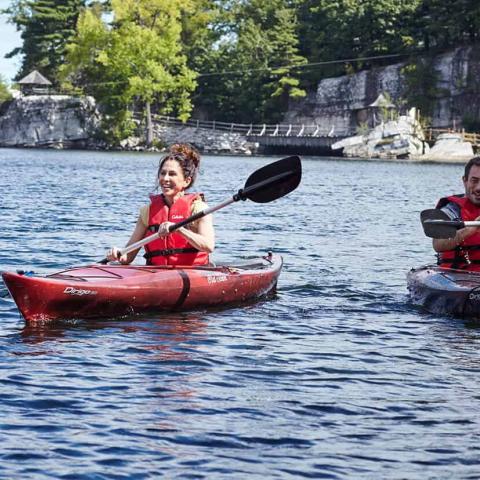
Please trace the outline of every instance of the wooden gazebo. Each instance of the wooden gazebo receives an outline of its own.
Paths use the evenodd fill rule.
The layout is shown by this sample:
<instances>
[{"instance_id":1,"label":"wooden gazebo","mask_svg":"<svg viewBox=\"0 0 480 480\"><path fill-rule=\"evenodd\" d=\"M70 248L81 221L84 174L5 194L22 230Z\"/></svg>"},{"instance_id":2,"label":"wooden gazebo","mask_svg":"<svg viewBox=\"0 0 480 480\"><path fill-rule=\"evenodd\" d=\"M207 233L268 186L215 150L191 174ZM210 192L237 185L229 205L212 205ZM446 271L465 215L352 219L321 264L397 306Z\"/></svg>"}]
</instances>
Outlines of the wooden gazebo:
<instances>
[{"instance_id":1,"label":"wooden gazebo","mask_svg":"<svg viewBox=\"0 0 480 480\"><path fill-rule=\"evenodd\" d=\"M18 82L22 93L26 95L31 94L45 94L49 93L49 88L51 87L52 83L40 73L36 70L34 70Z\"/></svg>"},{"instance_id":2,"label":"wooden gazebo","mask_svg":"<svg viewBox=\"0 0 480 480\"><path fill-rule=\"evenodd\" d=\"M382 93L380 93L374 102L359 108L352 109L355 114L353 119L354 123L353 127L358 127L362 125L370 129L374 127L383 121L387 121L389 118L383 118L392 116L389 112L397 108L389 99L389 98Z\"/></svg>"},{"instance_id":3,"label":"wooden gazebo","mask_svg":"<svg viewBox=\"0 0 480 480\"><path fill-rule=\"evenodd\" d=\"M380 122L388 120L388 118L384 118L386 112L390 112L397 107L382 93L380 93L376 100L367 107L372 111L373 122L373 126Z\"/></svg>"}]
</instances>

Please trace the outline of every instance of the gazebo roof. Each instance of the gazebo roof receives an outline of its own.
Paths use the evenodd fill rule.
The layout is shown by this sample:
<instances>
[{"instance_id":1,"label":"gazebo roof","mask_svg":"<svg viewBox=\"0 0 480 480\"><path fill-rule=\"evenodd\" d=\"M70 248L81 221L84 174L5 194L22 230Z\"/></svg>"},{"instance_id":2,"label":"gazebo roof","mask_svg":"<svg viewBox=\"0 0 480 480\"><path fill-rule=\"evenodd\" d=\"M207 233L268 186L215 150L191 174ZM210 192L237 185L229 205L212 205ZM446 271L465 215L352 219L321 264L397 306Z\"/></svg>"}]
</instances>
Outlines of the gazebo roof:
<instances>
[{"instance_id":1,"label":"gazebo roof","mask_svg":"<svg viewBox=\"0 0 480 480\"><path fill-rule=\"evenodd\" d=\"M380 93L380 94L377 98L373 103L369 105L369 107L384 108L395 108L395 105L390 102L383 94L384 93Z\"/></svg>"},{"instance_id":2,"label":"gazebo roof","mask_svg":"<svg viewBox=\"0 0 480 480\"><path fill-rule=\"evenodd\" d=\"M24 85L29 85L27 84L34 85L52 85L52 83L46 78L36 70L34 70L18 82L19 84Z\"/></svg>"}]
</instances>

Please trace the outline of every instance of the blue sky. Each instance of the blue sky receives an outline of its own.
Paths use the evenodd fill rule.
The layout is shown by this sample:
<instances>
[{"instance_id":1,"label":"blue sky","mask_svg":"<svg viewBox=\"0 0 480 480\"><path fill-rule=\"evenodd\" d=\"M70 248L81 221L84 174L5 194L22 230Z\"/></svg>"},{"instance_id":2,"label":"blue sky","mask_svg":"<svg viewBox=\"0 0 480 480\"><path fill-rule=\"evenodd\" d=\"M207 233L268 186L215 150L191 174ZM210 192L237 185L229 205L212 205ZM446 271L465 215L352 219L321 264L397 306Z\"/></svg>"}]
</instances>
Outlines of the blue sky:
<instances>
[{"instance_id":1,"label":"blue sky","mask_svg":"<svg viewBox=\"0 0 480 480\"><path fill-rule=\"evenodd\" d=\"M16 47L21 46L20 32L17 32L15 26L7 23L7 17L4 15L0 15L0 73L4 79L10 82L16 74L20 66L20 57L18 56L12 59L4 59L5 54L9 52ZM0 9L6 8L11 4L10 0L0 0Z\"/></svg>"}]
</instances>

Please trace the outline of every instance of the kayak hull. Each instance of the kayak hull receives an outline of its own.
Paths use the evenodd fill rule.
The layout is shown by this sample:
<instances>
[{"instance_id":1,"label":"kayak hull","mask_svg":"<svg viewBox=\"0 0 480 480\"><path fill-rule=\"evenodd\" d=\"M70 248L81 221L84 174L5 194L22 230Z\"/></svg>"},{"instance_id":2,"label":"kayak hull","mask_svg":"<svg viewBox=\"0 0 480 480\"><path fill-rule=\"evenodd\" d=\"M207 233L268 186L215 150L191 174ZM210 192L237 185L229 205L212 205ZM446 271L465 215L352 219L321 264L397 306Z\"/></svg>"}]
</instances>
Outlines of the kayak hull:
<instances>
[{"instance_id":1,"label":"kayak hull","mask_svg":"<svg viewBox=\"0 0 480 480\"><path fill-rule=\"evenodd\" d=\"M73 268L43 277L7 272L2 273L3 280L22 315L28 323L75 318L109 318L151 311L162 311L183 310L203 307L234 304L261 297L274 290L282 267L282 258L278 255L270 255L254 259L240 265L209 267L136 266L132 265L92 265Z\"/></svg>"},{"instance_id":2,"label":"kayak hull","mask_svg":"<svg viewBox=\"0 0 480 480\"><path fill-rule=\"evenodd\" d=\"M471 272L463 270L447 269L436 266L426 266L413 269L407 274L407 284L412 302L417 305L432 313L441 314L480 320L480 272Z\"/></svg>"}]
</instances>

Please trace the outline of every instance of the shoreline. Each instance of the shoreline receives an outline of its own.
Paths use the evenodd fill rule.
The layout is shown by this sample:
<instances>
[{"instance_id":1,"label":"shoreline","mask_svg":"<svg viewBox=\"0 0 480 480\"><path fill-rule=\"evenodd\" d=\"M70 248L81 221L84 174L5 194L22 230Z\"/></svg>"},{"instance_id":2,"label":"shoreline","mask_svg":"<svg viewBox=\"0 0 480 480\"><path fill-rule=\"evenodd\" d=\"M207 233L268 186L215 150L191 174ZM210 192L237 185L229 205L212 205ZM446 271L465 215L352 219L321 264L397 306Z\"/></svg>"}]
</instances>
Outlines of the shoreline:
<instances>
[{"instance_id":1,"label":"shoreline","mask_svg":"<svg viewBox=\"0 0 480 480\"><path fill-rule=\"evenodd\" d=\"M443 158L424 156L417 156L410 158L351 157L335 155L316 155L297 153L302 157L311 157L315 158L340 160L356 162L360 161L394 163L431 164L459 164L463 165L469 161L472 157L447 157ZM139 153L162 154L167 150L158 148L144 149L104 148L68 148L55 146L0 146L0 150L46 150L63 151L65 152L72 151L80 152ZM291 152L279 153L274 154L257 152L253 153L227 152L204 152L200 150L201 155L216 157L258 157L287 156L292 155Z\"/></svg>"}]
</instances>

